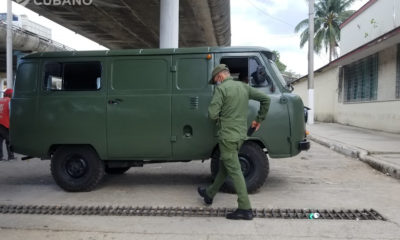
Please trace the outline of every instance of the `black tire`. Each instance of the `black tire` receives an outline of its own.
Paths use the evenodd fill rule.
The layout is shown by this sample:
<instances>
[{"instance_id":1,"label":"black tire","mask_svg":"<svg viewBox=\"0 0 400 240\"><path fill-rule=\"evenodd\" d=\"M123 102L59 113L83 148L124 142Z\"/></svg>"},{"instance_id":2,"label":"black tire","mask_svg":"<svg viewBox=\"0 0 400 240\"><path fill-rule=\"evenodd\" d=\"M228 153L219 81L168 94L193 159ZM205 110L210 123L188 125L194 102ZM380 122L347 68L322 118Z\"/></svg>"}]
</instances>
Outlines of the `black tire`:
<instances>
[{"instance_id":1,"label":"black tire","mask_svg":"<svg viewBox=\"0 0 400 240\"><path fill-rule=\"evenodd\" d=\"M242 171L244 175L248 192L253 193L257 191L265 182L269 172L269 162L267 156L261 147L257 144L253 142L245 142L241 148L239 152L239 160L241 163ZM218 173L219 163L219 148L214 153L211 160L211 169L212 179L215 179L216 174ZM229 176L221 188L221 191L229 193L236 193L232 181Z\"/></svg>"},{"instance_id":2,"label":"black tire","mask_svg":"<svg viewBox=\"0 0 400 240\"><path fill-rule=\"evenodd\" d=\"M123 174L131 168L129 167L122 167L114 168L110 168L107 166L105 166L105 173L112 175L118 175Z\"/></svg>"},{"instance_id":3,"label":"black tire","mask_svg":"<svg viewBox=\"0 0 400 240\"><path fill-rule=\"evenodd\" d=\"M83 146L62 146L57 149L54 154L51 161L51 173L56 183L63 189L70 192L80 192L91 191L97 186L104 176L104 164L97 154L92 148Z\"/></svg>"}]
</instances>

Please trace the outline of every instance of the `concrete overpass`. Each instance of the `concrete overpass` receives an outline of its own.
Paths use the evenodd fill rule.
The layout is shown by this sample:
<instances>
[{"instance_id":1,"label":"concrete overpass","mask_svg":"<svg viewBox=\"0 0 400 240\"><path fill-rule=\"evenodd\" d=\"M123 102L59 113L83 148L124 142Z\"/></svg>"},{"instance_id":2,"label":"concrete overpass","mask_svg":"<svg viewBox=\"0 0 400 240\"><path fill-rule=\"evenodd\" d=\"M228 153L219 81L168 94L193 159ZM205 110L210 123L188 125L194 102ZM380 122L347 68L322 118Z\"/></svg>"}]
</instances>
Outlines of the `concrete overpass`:
<instances>
[{"instance_id":1,"label":"concrete overpass","mask_svg":"<svg viewBox=\"0 0 400 240\"><path fill-rule=\"evenodd\" d=\"M88 6L73 6L65 5L61 6L47 5L35 5L33 0L26 7L37 13L58 23L70 29L111 49L142 48L159 48L160 16L160 0L93 0L93 4ZM230 11L230 0L179 0L179 47L210 46L229 46L231 42Z\"/></svg>"},{"instance_id":2,"label":"concrete overpass","mask_svg":"<svg viewBox=\"0 0 400 240\"><path fill-rule=\"evenodd\" d=\"M52 40L34 33L28 31L16 26L12 26L13 43L13 47L14 53L17 51L23 53L37 52L58 51L69 51L73 50L73 49ZM7 24L1 21L0 22L0 73L6 71L6 51L5 53L6 45L6 32ZM13 60L14 70L16 63L17 59L15 56Z\"/></svg>"}]
</instances>

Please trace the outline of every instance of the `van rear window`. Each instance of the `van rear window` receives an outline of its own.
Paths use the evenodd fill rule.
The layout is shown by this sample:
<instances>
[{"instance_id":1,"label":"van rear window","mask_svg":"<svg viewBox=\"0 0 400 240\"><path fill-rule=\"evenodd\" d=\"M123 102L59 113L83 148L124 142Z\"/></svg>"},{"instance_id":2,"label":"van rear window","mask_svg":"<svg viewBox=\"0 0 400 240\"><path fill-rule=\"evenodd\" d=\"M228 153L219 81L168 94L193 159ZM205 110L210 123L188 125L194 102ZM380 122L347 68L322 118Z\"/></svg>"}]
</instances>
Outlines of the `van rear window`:
<instances>
[{"instance_id":1,"label":"van rear window","mask_svg":"<svg viewBox=\"0 0 400 240\"><path fill-rule=\"evenodd\" d=\"M102 68L100 62L66 62L62 63L58 62L49 62L45 64L44 82L44 86L46 90L61 91L88 91L99 90L101 87L101 76Z\"/></svg>"}]
</instances>

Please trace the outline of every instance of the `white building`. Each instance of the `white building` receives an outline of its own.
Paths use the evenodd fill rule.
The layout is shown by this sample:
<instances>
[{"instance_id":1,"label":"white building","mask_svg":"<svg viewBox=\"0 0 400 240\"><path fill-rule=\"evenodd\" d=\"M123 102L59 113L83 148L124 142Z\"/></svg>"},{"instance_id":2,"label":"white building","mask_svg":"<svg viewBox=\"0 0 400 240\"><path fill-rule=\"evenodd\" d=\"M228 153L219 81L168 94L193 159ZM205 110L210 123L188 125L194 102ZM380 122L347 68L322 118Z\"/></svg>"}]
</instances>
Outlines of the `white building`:
<instances>
[{"instance_id":1,"label":"white building","mask_svg":"<svg viewBox=\"0 0 400 240\"><path fill-rule=\"evenodd\" d=\"M400 133L400 0L371 0L346 20L341 26L340 57L327 65L315 71L315 121L334 122L366 128L391 132ZM301 96L305 104L308 105L307 88L307 75L294 82L295 93Z\"/></svg>"}]
</instances>

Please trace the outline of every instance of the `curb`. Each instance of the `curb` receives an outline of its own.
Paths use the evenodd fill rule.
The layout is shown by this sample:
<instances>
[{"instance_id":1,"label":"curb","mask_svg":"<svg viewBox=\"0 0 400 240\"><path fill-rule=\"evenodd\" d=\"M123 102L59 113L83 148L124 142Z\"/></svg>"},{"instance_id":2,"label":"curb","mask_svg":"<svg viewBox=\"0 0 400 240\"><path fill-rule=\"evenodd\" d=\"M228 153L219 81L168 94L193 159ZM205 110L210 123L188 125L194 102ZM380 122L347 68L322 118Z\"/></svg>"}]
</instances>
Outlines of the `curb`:
<instances>
[{"instance_id":1,"label":"curb","mask_svg":"<svg viewBox=\"0 0 400 240\"><path fill-rule=\"evenodd\" d=\"M375 169L387 175L389 175L396 179L400 179L400 165L398 166L392 164L373 156L366 150L335 141L320 136L312 135L308 135L309 139L330 149L346 156L361 160L362 162L366 163Z\"/></svg>"}]
</instances>

